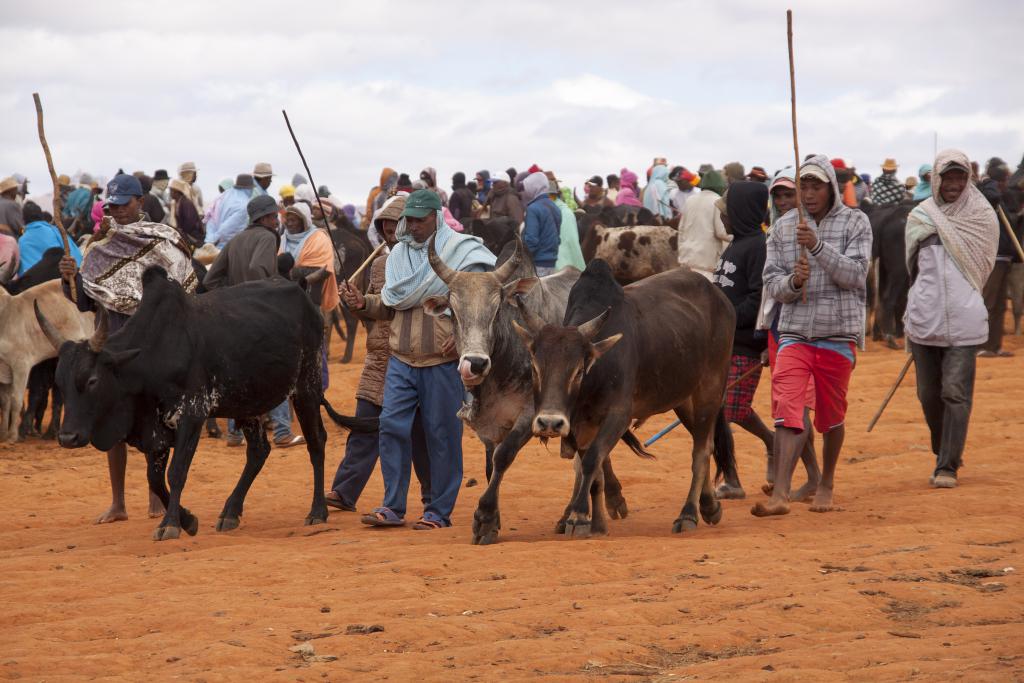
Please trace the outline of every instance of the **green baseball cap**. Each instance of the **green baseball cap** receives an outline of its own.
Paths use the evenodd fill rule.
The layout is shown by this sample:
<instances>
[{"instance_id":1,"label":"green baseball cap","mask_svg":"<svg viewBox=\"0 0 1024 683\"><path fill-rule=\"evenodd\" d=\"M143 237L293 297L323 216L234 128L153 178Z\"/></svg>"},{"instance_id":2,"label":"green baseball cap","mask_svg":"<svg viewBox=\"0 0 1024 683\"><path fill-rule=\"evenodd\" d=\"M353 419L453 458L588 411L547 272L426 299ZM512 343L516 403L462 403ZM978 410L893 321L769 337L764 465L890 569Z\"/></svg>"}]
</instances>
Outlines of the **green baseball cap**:
<instances>
[{"instance_id":1,"label":"green baseball cap","mask_svg":"<svg viewBox=\"0 0 1024 683\"><path fill-rule=\"evenodd\" d=\"M422 218L442 209L442 206L439 195L432 191L424 189L416 191L409 195L402 213L402 217L407 217Z\"/></svg>"}]
</instances>

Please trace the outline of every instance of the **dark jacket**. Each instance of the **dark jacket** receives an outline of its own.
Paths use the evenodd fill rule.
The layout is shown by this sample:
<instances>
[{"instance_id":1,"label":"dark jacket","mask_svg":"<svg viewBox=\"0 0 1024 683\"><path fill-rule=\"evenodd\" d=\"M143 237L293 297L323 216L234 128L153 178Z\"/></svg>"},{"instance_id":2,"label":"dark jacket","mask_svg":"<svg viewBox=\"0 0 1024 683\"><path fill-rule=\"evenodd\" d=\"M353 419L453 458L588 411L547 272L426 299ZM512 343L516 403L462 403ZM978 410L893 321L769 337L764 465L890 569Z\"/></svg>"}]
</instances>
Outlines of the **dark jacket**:
<instances>
[{"instance_id":1,"label":"dark jacket","mask_svg":"<svg viewBox=\"0 0 1024 683\"><path fill-rule=\"evenodd\" d=\"M523 222L524 212L518 195L512 191L510 184L503 180L495 180L486 203L490 206L490 218L505 217L510 217L517 226Z\"/></svg>"},{"instance_id":2,"label":"dark jacket","mask_svg":"<svg viewBox=\"0 0 1024 683\"><path fill-rule=\"evenodd\" d=\"M1011 260L1015 263L1020 263L1021 259L1003 224L1002 217L998 216L1000 206L1008 221L1013 228L1018 241L1024 239L1024 221L1017 220L1017 225L1014 225L1014 218L1019 210L1017 195L1009 189L1001 191L996 180L990 178L981 182L978 187L996 212L999 223L999 241L997 253L997 257Z\"/></svg>"},{"instance_id":3,"label":"dark jacket","mask_svg":"<svg viewBox=\"0 0 1024 683\"><path fill-rule=\"evenodd\" d=\"M207 289L234 285L249 281L272 278L277 272L277 254L279 247L279 235L260 225L250 224L248 227L228 242L210 267L203 282Z\"/></svg>"},{"instance_id":4,"label":"dark jacket","mask_svg":"<svg viewBox=\"0 0 1024 683\"><path fill-rule=\"evenodd\" d=\"M736 313L736 327L732 354L757 358L766 347L767 337L755 334L763 287L762 274L767 254L766 237L761 226L765 217L769 191L763 183L742 181L731 184L726 200L729 221L734 239L722 254L713 279L733 305Z\"/></svg>"},{"instance_id":5,"label":"dark jacket","mask_svg":"<svg viewBox=\"0 0 1024 683\"><path fill-rule=\"evenodd\" d=\"M205 236L205 228L201 217L192 201L186 197L182 197L175 202L175 216L177 228L191 243L198 245L203 245Z\"/></svg>"},{"instance_id":6,"label":"dark jacket","mask_svg":"<svg viewBox=\"0 0 1024 683\"><path fill-rule=\"evenodd\" d=\"M561 211L545 194L531 201L526 209L525 226L522 235L523 242L529 251L536 266L550 268L555 266L557 259L560 240Z\"/></svg>"},{"instance_id":7,"label":"dark jacket","mask_svg":"<svg viewBox=\"0 0 1024 683\"><path fill-rule=\"evenodd\" d=\"M467 226L472 218L472 203L474 199L474 195L466 185L464 173L458 172L453 175L452 193L449 198L449 210L454 217Z\"/></svg>"},{"instance_id":8,"label":"dark jacket","mask_svg":"<svg viewBox=\"0 0 1024 683\"><path fill-rule=\"evenodd\" d=\"M163 223L166 216L166 213L159 199L148 191L143 198L142 203L142 209L154 222Z\"/></svg>"}]
</instances>

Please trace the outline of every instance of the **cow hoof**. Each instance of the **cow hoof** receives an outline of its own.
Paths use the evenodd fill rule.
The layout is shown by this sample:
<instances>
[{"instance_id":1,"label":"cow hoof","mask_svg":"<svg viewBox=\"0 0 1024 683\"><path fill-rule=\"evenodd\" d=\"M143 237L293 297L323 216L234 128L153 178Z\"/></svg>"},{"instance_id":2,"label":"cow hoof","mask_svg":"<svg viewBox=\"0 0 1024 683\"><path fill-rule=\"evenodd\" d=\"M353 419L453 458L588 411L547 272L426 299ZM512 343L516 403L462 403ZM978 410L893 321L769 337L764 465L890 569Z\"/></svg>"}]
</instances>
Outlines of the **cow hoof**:
<instances>
[{"instance_id":1,"label":"cow hoof","mask_svg":"<svg viewBox=\"0 0 1024 683\"><path fill-rule=\"evenodd\" d=\"M715 501L716 505L714 510L707 512L702 508L700 512L702 519L709 525L715 525L722 519L723 508L721 504Z\"/></svg>"},{"instance_id":2,"label":"cow hoof","mask_svg":"<svg viewBox=\"0 0 1024 683\"><path fill-rule=\"evenodd\" d=\"M327 523L326 515L310 514L305 520L304 524L307 526Z\"/></svg>"},{"instance_id":3,"label":"cow hoof","mask_svg":"<svg viewBox=\"0 0 1024 683\"><path fill-rule=\"evenodd\" d=\"M198 531L199 526L199 522L197 517L189 512L188 518L185 522L184 529L188 535L195 536Z\"/></svg>"},{"instance_id":4,"label":"cow hoof","mask_svg":"<svg viewBox=\"0 0 1024 683\"><path fill-rule=\"evenodd\" d=\"M673 533L681 533L696 530L697 526L697 522L695 519L685 518L678 518L674 523L672 530Z\"/></svg>"},{"instance_id":5,"label":"cow hoof","mask_svg":"<svg viewBox=\"0 0 1024 683\"><path fill-rule=\"evenodd\" d=\"M555 533L560 535L565 533L566 529L566 519L562 519L556 522L555 529Z\"/></svg>"},{"instance_id":6,"label":"cow hoof","mask_svg":"<svg viewBox=\"0 0 1024 683\"><path fill-rule=\"evenodd\" d=\"M237 517L219 517L215 528L219 532L223 532L233 530L238 528L240 524L240 519Z\"/></svg>"},{"instance_id":7,"label":"cow hoof","mask_svg":"<svg viewBox=\"0 0 1024 683\"><path fill-rule=\"evenodd\" d=\"M475 533L472 542L473 545L490 545L496 543L498 539L498 532L495 528L482 534Z\"/></svg>"},{"instance_id":8,"label":"cow hoof","mask_svg":"<svg viewBox=\"0 0 1024 683\"><path fill-rule=\"evenodd\" d=\"M626 501L623 496L619 496L612 500L606 500L606 506L609 516L613 519L625 519L628 515L628 509Z\"/></svg>"},{"instance_id":9,"label":"cow hoof","mask_svg":"<svg viewBox=\"0 0 1024 683\"><path fill-rule=\"evenodd\" d=\"M577 521L567 520L564 535L570 538L588 538L591 536L592 526L590 521L580 520Z\"/></svg>"},{"instance_id":10,"label":"cow hoof","mask_svg":"<svg viewBox=\"0 0 1024 683\"><path fill-rule=\"evenodd\" d=\"M180 537L181 529L180 527L172 526L160 526L154 531L153 540L160 541L177 539Z\"/></svg>"}]
</instances>

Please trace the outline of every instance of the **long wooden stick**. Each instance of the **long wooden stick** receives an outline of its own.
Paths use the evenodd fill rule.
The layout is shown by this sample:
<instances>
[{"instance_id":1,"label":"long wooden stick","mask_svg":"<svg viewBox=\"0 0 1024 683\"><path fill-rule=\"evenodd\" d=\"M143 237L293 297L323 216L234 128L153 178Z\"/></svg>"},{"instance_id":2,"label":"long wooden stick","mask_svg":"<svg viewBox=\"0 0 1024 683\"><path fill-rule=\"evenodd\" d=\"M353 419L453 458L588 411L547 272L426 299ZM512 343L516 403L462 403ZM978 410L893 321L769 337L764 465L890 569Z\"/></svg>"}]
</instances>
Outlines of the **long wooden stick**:
<instances>
[{"instance_id":1,"label":"long wooden stick","mask_svg":"<svg viewBox=\"0 0 1024 683\"><path fill-rule=\"evenodd\" d=\"M325 211L310 170L300 146L292 128L286 110L281 110L289 132L301 160L314 193L324 221L324 228L335 250L336 255L340 264L344 263L341 253L330 232L330 225L327 212ZM342 280L346 285L349 281L343 277Z\"/></svg>"},{"instance_id":2,"label":"long wooden stick","mask_svg":"<svg viewBox=\"0 0 1024 683\"><path fill-rule=\"evenodd\" d=\"M374 259L386 245L384 241L375 248L354 273L350 276L349 280L356 281L365 269L367 267L371 264Z\"/></svg>"},{"instance_id":3,"label":"long wooden stick","mask_svg":"<svg viewBox=\"0 0 1024 683\"><path fill-rule=\"evenodd\" d=\"M1024 261L1024 250L1012 229L1007 217L1005 214L1001 205L997 205L997 211L1003 225L1021 260Z\"/></svg>"},{"instance_id":4,"label":"long wooden stick","mask_svg":"<svg viewBox=\"0 0 1024 683\"><path fill-rule=\"evenodd\" d=\"M63 225L62 216L63 205L61 200L59 183L48 144L45 137L41 100L38 93L32 93L36 111L38 134L47 163L53 186L53 201L54 221L60 232L65 256L70 256L69 242L67 233ZM72 301L77 302L77 292L75 279L68 280Z\"/></svg>"},{"instance_id":5,"label":"long wooden stick","mask_svg":"<svg viewBox=\"0 0 1024 683\"><path fill-rule=\"evenodd\" d=\"M795 85L795 75L792 20L792 10L787 10L787 33L791 102L791 114L792 132L795 162L794 168L796 200L796 206L798 213L798 222L802 224L805 220L801 200L800 170L801 162L798 143ZM807 291L805 286L802 293L802 302L807 303ZM806 248L801 245L800 254L801 258L806 256Z\"/></svg>"},{"instance_id":6,"label":"long wooden stick","mask_svg":"<svg viewBox=\"0 0 1024 683\"><path fill-rule=\"evenodd\" d=\"M644 443L645 447L649 446L680 425L681 421L677 419L672 423L654 435ZM761 364L757 364L749 369L739 377L727 385L726 392L750 376L756 371L762 368Z\"/></svg>"},{"instance_id":7,"label":"long wooden stick","mask_svg":"<svg viewBox=\"0 0 1024 683\"><path fill-rule=\"evenodd\" d=\"M869 423L866 431L870 433L893 397L914 361L914 357L908 354L907 360L893 385L889 390L882 403Z\"/></svg>"}]
</instances>

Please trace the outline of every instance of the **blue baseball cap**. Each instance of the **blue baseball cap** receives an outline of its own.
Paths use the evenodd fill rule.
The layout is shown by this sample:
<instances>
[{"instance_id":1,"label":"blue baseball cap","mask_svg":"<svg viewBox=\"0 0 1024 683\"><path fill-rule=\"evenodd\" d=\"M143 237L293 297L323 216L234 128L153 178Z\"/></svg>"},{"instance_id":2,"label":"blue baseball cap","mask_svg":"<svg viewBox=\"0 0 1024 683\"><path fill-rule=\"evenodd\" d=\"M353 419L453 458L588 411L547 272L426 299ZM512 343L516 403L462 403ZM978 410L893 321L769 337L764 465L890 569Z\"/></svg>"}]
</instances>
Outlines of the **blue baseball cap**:
<instances>
[{"instance_id":1,"label":"blue baseball cap","mask_svg":"<svg viewBox=\"0 0 1024 683\"><path fill-rule=\"evenodd\" d=\"M107 185L107 203L118 206L128 204L133 197L142 197L144 194L139 179L132 175L122 173L115 176Z\"/></svg>"}]
</instances>

